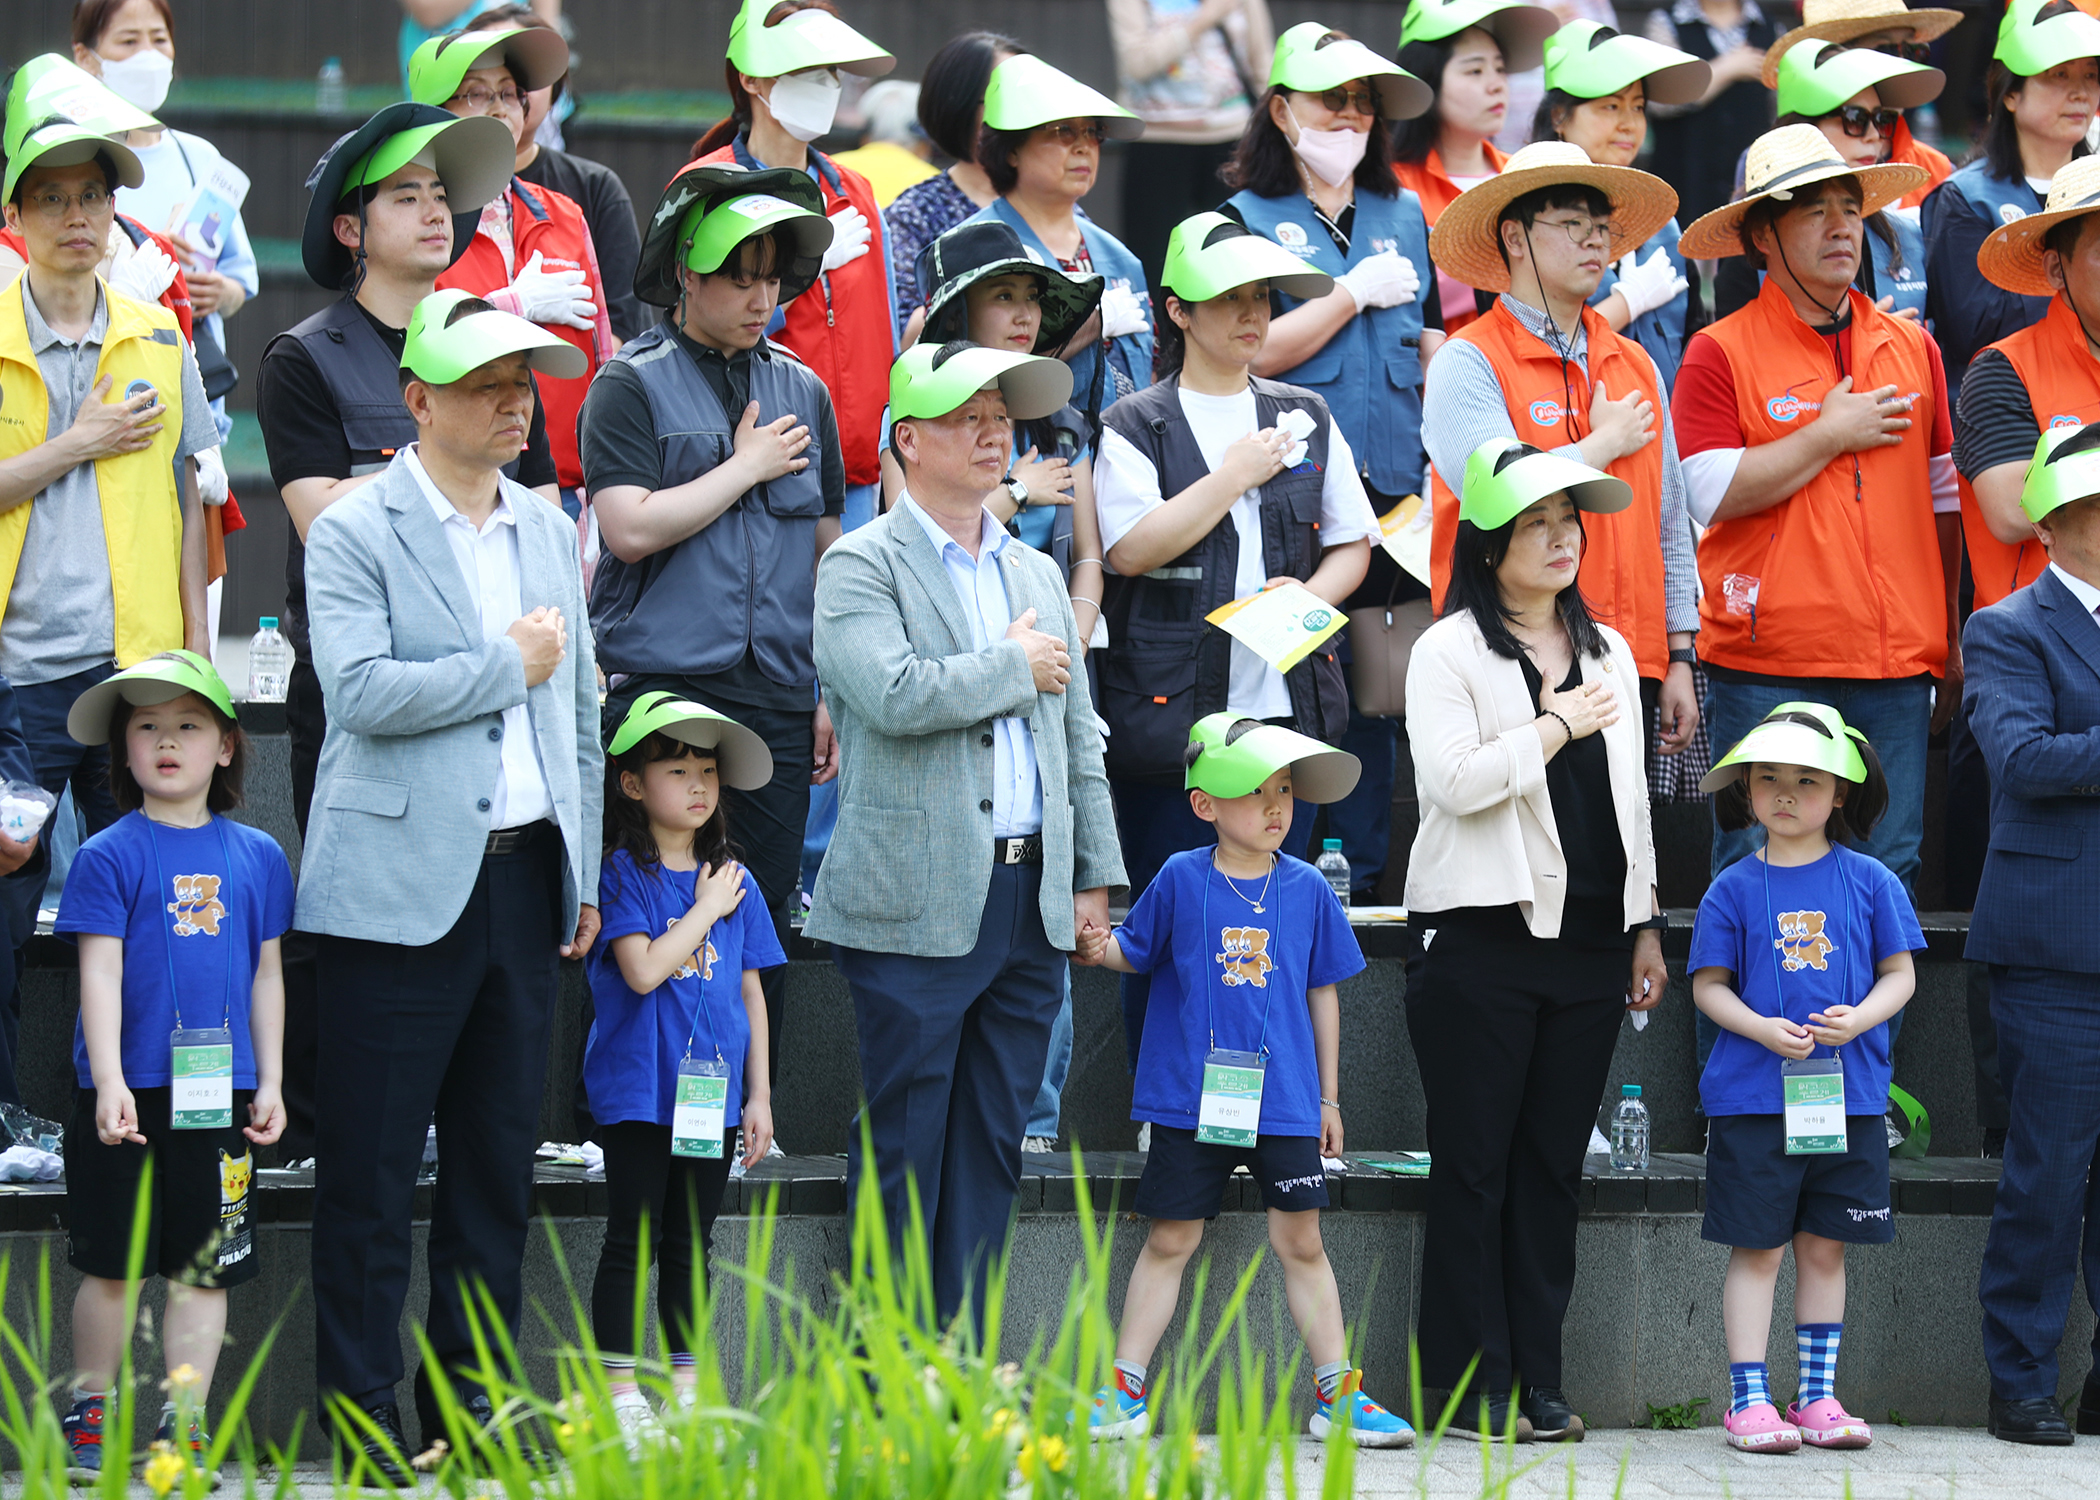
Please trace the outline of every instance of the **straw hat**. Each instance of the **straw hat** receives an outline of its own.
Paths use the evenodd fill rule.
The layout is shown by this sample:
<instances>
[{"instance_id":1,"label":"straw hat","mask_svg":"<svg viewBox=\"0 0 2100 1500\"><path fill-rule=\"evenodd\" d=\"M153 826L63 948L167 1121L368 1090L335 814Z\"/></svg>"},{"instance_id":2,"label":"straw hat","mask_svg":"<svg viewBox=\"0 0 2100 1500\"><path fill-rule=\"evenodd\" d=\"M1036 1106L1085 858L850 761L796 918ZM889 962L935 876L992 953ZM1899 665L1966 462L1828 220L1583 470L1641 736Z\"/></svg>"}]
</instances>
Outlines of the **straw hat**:
<instances>
[{"instance_id":1,"label":"straw hat","mask_svg":"<svg viewBox=\"0 0 2100 1500\"><path fill-rule=\"evenodd\" d=\"M1747 157L1744 196L1695 220L1680 239L1679 252L1688 260L1742 255L1740 226L1751 205L1764 198L1789 201L1797 190L1836 178L1857 178L1863 195L1862 211L1869 214L1887 206L1929 179L1925 168L1893 162L1857 168L1845 162L1817 124L1800 123L1766 132L1750 145Z\"/></svg>"},{"instance_id":2,"label":"straw hat","mask_svg":"<svg viewBox=\"0 0 2100 1500\"><path fill-rule=\"evenodd\" d=\"M1510 287L1509 269L1500 253L1497 226L1502 211L1510 202L1536 189L1563 184L1585 184L1599 189L1610 201L1613 232L1608 258L1614 261L1643 245L1670 220L1678 204L1677 194L1663 179L1637 169L1593 163L1583 148L1560 140L1530 143L1511 156L1500 173L1461 194L1442 214L1430 235L1431 258L1438 267L1467 285L1497 293Z\"/></svg>"},{"instance_id":3,"label":"straw hat","mask_svg":"<svg viewBox=\"0 0 2100 1500\"><path fill-rule=\"evenodd\" d=\"M1962 18L1958 10L1934 8L1909 9L1899 0L1804 0L1802 11L1803 24L1781 35L1766 52L1762 80L1767 89L1775 86L1779 61L1789 49L1806 40L1817 39L1844 44L1877 32L1909 28L1913 42L1927 43L1949 32Z\"/></svg>"},{"instance_id":4,"label":"straw hat","mask_svg":"<svg viewBox=\"0 0 2100 1500\"><path fill-rule=\"evenodd\" d=\"M2088 156L2070 161L2053 179L2044 211L2026 216L1995 230L1977 251L1977 267L1985 278L1997 286L2024 295L2052 297L2057 289L2049 283L2043 268L2043 239L2051 227L2066 220L2100 211L2100 156Z\"/></svg>"}]
</instances>

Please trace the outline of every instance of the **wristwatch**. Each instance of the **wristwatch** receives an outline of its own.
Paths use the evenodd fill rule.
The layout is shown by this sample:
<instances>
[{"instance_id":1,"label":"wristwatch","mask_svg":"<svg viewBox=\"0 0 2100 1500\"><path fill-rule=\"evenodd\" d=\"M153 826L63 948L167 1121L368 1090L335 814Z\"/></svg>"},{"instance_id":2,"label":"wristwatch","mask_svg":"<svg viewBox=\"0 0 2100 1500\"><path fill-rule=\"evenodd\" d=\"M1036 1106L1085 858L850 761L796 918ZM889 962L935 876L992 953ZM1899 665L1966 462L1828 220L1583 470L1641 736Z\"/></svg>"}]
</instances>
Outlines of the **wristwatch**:
<instances>
[{"instance_id":1,"label":"wristwatch","mask_svg":"<svg viewBox=\"0 0 2100 1500\"><path fill-rule=\"evenodd\" d=\"M1671 649L1668 654L1668 661L1672 664L1696 664L1698 659L1696 649L1689 647Z\"/></svg>"},{"instance_id":2,"label":"wristwatch","mask_svg":"<svg viewBox=\"0 0 2100 1500\"><path fill-rule=\"evenodd\" d=\"M1000 482L1017 507L1017 513L1026 510L1029 502L1029 491L1024 482L1010 475Z\"/></svg>"}]
</instances>

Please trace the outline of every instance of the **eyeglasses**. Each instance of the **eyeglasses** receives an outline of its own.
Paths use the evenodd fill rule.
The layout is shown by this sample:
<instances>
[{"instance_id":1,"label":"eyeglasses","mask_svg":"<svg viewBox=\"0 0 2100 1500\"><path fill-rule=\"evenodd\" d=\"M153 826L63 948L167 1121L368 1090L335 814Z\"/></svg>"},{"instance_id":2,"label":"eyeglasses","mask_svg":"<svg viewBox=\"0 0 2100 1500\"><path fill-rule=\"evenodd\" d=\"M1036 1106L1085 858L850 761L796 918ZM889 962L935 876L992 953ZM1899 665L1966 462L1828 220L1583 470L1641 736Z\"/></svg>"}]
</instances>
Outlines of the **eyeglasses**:
<instances>
[{"instance_id":1,"label":"eyeglasses","mask_svg":"<svg viewBox=\"0 0 2100 1500\"><path fill-rule=\"evenodd\" d=\"M1830 117L1838 119L1846 135L1853 138L1865 138L1870 126L1883 137L1890 136L1903 115L1900 110L1889 108L1868 109L1862 106L1847 104L1832 112Z\"/></svg>"},{"instance_id":2,"label":"eyeglasses","mask_svg":"<svg viewBox=\"0 0 2100 1500\"><path fill-rule=\"evenodd\" d=\"M461 89L449 102L464 105L473 111L486 112L493 103L500 102L507 109L518 109L521 105L521 94L514 85L507 84L494 91L479 83Z\"/></svg>"},{"instance_id":3,"label":"eyeglasses","mask_svg":"<svg viewBox=\"0 0 2100 1500\"><path fill-rule=\"evenodd\" d=\"M93 185L76 195L53 190L27 195L23 200L47 219L61 219L75 202L89 215L96 215L109 207L113 200L106 188Z\"/></svg>"},{"instance_id":4,"label":"eyeglasses","mask_svg":"<svg viewBox=\"0 0 2100 1500\"><path fill-rule=\"evenodd\" d=\"M1037 127L1042 136L1067 148L1085 144L1098 147L1106 139L1106 132L1098 122L1075 125L1069 122L1058 122Z\"/></svg>"},{"instance_id":5,"label":"eyeglasses","mask_svg":"<svg viewBox=\"0 0 2100 1500\"><path fill-rule=\"evenodd\" d=\"M1609 244L1614 231L1613 221L1609 219L1592 219L1586 215L1563 220L1534 219L1534 224L1540 227L1552 227L1564 230L1576 248L1582 248L1593 242Z\"/></svg>"},{"instance_id":6,"label":"eyeglasses","mask_svg":"<svg viewBox=\"0 0 2100 1500\"><path fill-rule=\"evenodd\" d=\"M1316 95L1326 109L1335 114L1347 113L1351 108L1368 117L1376 117L1378 110L1378 98L1373 92L1349 89L1337 88L1324 91Z\"/></svg>"}]
</instances>

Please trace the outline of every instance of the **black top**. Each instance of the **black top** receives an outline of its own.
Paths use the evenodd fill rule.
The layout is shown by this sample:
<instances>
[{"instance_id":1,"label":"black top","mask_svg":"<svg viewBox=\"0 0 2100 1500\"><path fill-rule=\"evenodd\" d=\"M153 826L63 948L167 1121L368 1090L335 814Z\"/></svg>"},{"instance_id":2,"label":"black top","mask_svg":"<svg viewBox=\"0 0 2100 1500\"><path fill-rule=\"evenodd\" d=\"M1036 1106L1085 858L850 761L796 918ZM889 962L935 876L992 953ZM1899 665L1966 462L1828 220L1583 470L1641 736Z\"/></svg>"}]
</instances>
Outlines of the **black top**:
<instances>
[{"instance_id":1,"label":"black top","mask_svg":"<svg viewBox=\"0 0 2100 1500\"><path fill-rule=\"evenodd\" d=\"M529 183L560 193L578 203L590 230L609 302L608 313L615 336L625 343L653 324L654 318L634 294L634 281L641 248L631 197L623 182L612 170L599 163L542 146L532 163L515 174Z\"/></svg>"},{"instance_id":2,"label":"black top","mask_svg":"<svg viewBox=\"0 0 2100 1500\"><path fill-rule=\"evenodd\" d=\"M1592 928L1615 935L1622 933L1626 859L1609 778L1607 750L1601 732L1570 741L1546 763L1547 787L1568 872L1562 935L1573 936ZM1528 655L1519 658L1532 703L1537 703L1544 678ZM1582 664L1578 656L1556 692L1570 691L1582 684ZM1607 920L1570 921L1570 915L1609 912Z\"/></svg>"},{"instance_id":3,"label":"black top","mask_svg":"<svg viewBox=\"0 0 2100 1500\"><path fill-rule=\"evenodd\" d=\"M2040 429L2030 393L2009 358L2000 350L1987 348L1978 353L1961 380L1952 457L1961 476L1972 481L1985 470L2011 463L2027 464L2032 459Z\"/></svg>"},{"instance_id":4,"label":"black top","mask_svg":"<svg viewBox=\"0 0 2100 1500\"><path fill-rule=\"evenodd\" d=\"M350 449L332 393L304 345L294 338L280 338L272 344L258 372L257 416L265 441L272 478L280 492L294 481L310 478L347 479L357 467L386 463L385 453ZM536 401L526 449L504 473L531 489L556 483L556 473L547 439L543 403ZM309 650L305 629L303 547L295 527L287 532L287 598L284 614L287 636L303 659ZM390 327L357 303L358 310L396 356L405 348L406 330Z\"/></svg>"}]
</instances>

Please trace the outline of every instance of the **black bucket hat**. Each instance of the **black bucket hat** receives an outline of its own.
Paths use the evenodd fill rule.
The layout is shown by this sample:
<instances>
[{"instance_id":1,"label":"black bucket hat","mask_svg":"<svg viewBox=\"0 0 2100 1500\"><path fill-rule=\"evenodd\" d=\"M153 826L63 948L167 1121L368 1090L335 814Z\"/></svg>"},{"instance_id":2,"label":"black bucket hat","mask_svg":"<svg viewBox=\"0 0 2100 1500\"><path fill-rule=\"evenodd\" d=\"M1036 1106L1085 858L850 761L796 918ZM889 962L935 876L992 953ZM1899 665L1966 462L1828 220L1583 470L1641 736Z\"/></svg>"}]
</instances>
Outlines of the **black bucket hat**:
<instances>
[{"instance_id":1,"label":"black bucket hat","mask_svg":"<svg viewBox=\"0 0 2100 1500\"><path fill-rule=\"evenodd\" d=\"M1040 279L1042 320L1036 343L1037 349L1050 354L1062 348L1096 310L1106 286L1100 274L1076 277L1032 257L1014 229L1003 221L969 221L940 235L921 249L916 262L917 286L929 290L924 338L938 340L934 329L940 313L961 299L967 287L988 277L1018 273L1032 274ZM967 327L952 336L968 338Z\"/></svg>"},{"instance_id":2,"label":"black bucket hat","mask_svg":"<svg viewBox=\"0 0 2100 1500\"><path fill-rule=\"evenodd\" d=\"M312 281L333 292L347 286L355 268L355 255L335 237L333 223L350 188L349 178L380 146L397 136L428 132L423 144L436 152L439 173L446 183L448 201L453 207L453 262L463 256L477 228L482 207L508 187L515 148L506 125L490 116L460 118L433 106L404 102L384 107L361 127L339 138L314 166L305 183L311 193L302 235L302 263Z\"/></svg>"},{"instance_id":3,"label":"black bucket hat","mask_svg":"<svg viewBox=\"0 0 2100 1500\"><path fill-rule=\"evenodd\" d=\"M635 273L634 292L639 299L655 306L672 307L679 301L681 250L695 206L722 196L770 195L822 216L825 208L821 193L807 172L791 169L748 170L733 162L693 162L680 169L666 186L647 222ZM779 301L783 306L812 287L821 271L821 256L801 256L782 268Z\"/></svg>"}]
</instances>

